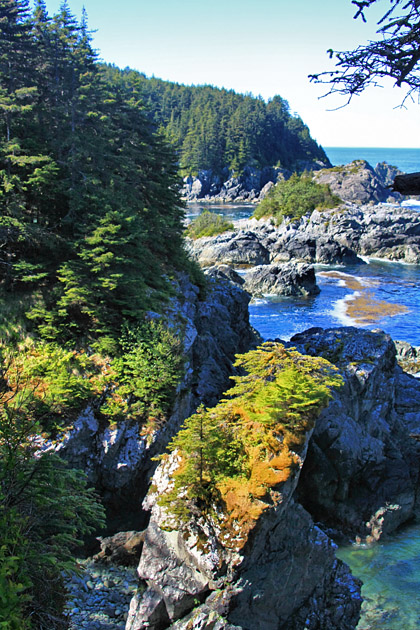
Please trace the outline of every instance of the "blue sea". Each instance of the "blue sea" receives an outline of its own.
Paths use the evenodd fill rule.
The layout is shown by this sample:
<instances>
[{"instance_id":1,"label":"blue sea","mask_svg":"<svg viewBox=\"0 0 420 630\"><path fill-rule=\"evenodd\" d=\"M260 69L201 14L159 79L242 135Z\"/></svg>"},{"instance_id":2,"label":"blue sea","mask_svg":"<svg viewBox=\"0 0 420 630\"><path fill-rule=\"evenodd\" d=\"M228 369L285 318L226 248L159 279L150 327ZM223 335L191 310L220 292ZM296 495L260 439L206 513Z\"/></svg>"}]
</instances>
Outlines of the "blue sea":
<instances>
[{"instance_id":1,"label":"blue sea","mask_svg":"<svg viewBox=\"0 0 420 630\"><path fill-rule=\"evenodd\" d=\"M366 265L339 267L316 266L317 282L321 289L320 295L309 298L284 298L255 300L250 306L250 321L265 339L279 338L287 340L296 333L313 326L325 327L351 325L382 329L391 335L393 339L406 341L420 347L420 266L370 260ZM354 573L364 581L362 592L365 602L358 630L420 630L420 525L411 525L369 548L350 546L339 550L339 556L350 565ZM397 167L404 172L420 172L420 149L348 148L327 148L326 152L333 165L345 164L357 159L365 159L373 166L384 161ZM357 322L348 314L348 307L358 291L353 288L355 281L374 304L379 304L380 308L374 309L368 322ZM232 218L243 218L252 214L254 206L243 205L211 208ZM202 211L202 206L191 208L191 215Z\"/></svg>"},{"instance_id":2,"label":"blue sea","mask_svg":"<svg viewBox=\"0 0 420 630\"><path fill-rule=\"evenodd\" d=\"M323 147L333 166L347 164L356 159L365 159L371 166L375 167L377 163L386 162L390 165L398 167L403 172L407 173L420 171L420 149L406 148L371 148L353 147L349 148L345 147Z\"/></svg>"}]
</instances>

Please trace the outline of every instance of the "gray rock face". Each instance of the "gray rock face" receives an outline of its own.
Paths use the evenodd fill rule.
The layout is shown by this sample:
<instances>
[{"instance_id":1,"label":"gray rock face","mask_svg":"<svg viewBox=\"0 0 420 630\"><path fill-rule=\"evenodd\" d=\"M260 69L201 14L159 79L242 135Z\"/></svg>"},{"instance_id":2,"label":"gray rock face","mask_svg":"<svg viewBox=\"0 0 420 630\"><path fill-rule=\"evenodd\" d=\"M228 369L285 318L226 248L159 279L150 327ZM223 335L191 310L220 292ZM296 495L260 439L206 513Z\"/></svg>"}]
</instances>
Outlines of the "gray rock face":
<instances>
[{"instance_id":1,"label":"gray rock face","mask_svg":"<svg viewBox=\"0 0 420 630\"><path fill-rule=\"evenodd\" d=\"M419 443L409 435L416 429L420 435L420 381L402 371L395 360L395 346L387 334L352 328L325 329L312 329L294 337L289 345L307 354L324 357L338 366L345 384L336 392L329 406L321 414L312 435L308 435L308 449L302 453L302 469L280 487L280 500L261 514L244 547L236 551L219 544L215 530L199 521L191 522L186 531L169 530L161 508L149 496L148 501L152 514L138 573L148 584L145 599L133 601L126 630L159 629L162 618L167 627L185 630L192 628L238 630L351 630L356 626L360 607L359 583L335 557L333 543L313 521L310 515L336 529L368 541L377 539L412 517L415 512L419 472ZM158 493L169 483L167 472L162 465L154 475ZM207 539L207 552L198 542ZM159 619L154 615L158 606L163 616Z\"/></svg>"},{"instance_id":2,"label":"gray rock face","mask_svg":"<svg viewBox=\"0 0 420 630\"><path fill-rule=\"evenodd\" d=\"M55 450L74 467L85 470L90 480L99 489L111 515L110 525L114 530L140 527L145 523L141 510L141 501L147 491L149 478L157 464L151 459L163 451L184 420L191 415L201 402L207 405L216 404L222 392L230 385L229 377L235 371L232 365L236 354L247 351L259 337L249 324L248 305L250 298L248 294L226 278L210 279L207 295L204 300L199 299L198 289L185 278L180 278L180 298L173 301L167 316L182 317L185 324L184 347L187 361L185 377L171 415L163 426L146 436L136 422L121 421L114 427L105 426L96 419L94 408L88 408L76 421L73 427L56 442L43 442L41 450Z\"/></svg>"},{"instance_id":3,"label":"gray rock face","mask_svg":"<svg viewBox=\"0 0 420 630\"><path fill-rule=\"evenodd\" d=\"M341 199L346 202L361 204L384 202L394 202L402 199L401 195L391 192L388 187L392 182L394 176L399 173L398 169L389 166L384 164L378 165L375 170L364 160L356 160L349 164L341 166L337 166L331 169L324 169L315 173L314 180L318 183L328 185L332 193L337 195Z\"/></svg>"},{"instance_id":4,"label":"gray rock face","mask_svg":"<svg viewBox=\"0 0 420 630\"><path fill-rule=\"evenodd\" d=\"M279 501L263 512L243 549L226 548L218 540L216 530L201 520L191 521L185 530L168 531L167 517L150 495L148 502L152 507L152 514L138 571L140 576L148 585L145 595L132 601L126 629L131 630L170 628L185 630L192 628L236 630L300 630L303 626L317 630L352 630L357 623L361 602L359 581L353 578L346 567L334 557L335 544L313 523L308 513L292 499L299 476L298 472L282 486ZM162 465L156 473L154 481L159 492L168 484L167 470ZM202 547L203 534L207 542L207 551Z\"/></svg>"},{"instance_id":5,"label":"gray rock face","mask_svg":"<svg viewBox=\"0 0 420 630\"><path fill-rule=\"evenodd\" d=\"M260 170L247 166L241 176L236 176L226 168L221 175L216 174L209 170L199 171L197 177L187 176L184 180L181 192L184 199L188 201L198 201L196 200L219 202L250 202L255 201L263 190L265 195L271 185L280 180L289 178L292 172L285 169L267 167ZM322 168L325 164L311 164L316 168Z\"/></svg>"},{"instance_id":6,"label":"gray rock face","mask_svg":"<svg viewBox=\"0 0 420 630\"><path fill-rule=\"evenodd\" d=\"M269 220L243 219L236 223L236 231L212 237L198 239L190 243L190 250L194 258L203 266L218 264L242 265L255 265L287 262L292 260L298 262L332 264L350 264L363 263L363 255L416 264L420 263L420 213L408 208L383 204L359 207L347 204L335 209L320 212L316 211L298 221L285 220L277 227Z\"/></svg>"},{"instance_id":7,"label":"gray rock face","mask_svg":"<svg viewBox=\"0 0 420 630\"><path fill-rule=\"evenodd\" d=\"M202 267L206 267L218 264L224 264L236 266L244 265L249 266L267 264L269 261L269 253L259 239L257 234L252 231L244 230L237 232L226 232L215 237L203 237L194 241L189 240L188 245L189 251Z\"/></svg>"},{"instance_id":8,"label":"gray rock face","mask_svg":"<svg viewBox=\"0 0 420 630\"><path fill-rule=\"evenodd\" d=\"M299 498L314 517L342 531L346 531L363 539L377 539L384 533L391 531L413 516L417 508L416 501L419 470L418 443L409 437L410 432L420 427L420 382L402 372L395 360L395 346L387 334L353 328L311 329L292 338L289 344L308 354L323 356L338 366L344 378L344 385L318 419L299 482Z\"/></svg>"},{"instance_id":9,"label":"gray rock face","mask_svg":"<svg viewBox=\"0 0 420 630\"><path fill-rule=\"evenodd\" d=\"M307 296L318 294L320 290L316 283L314 268L312 266L302 263L285 263L287 264L267 265L257 266L246 272L244 287L252 296L273 295L294 296L298 295Z\"/></svg>"},{"instance_id":10,"label":"gray rock face","mask_svg":"<svg viewBox=\"0 0 420 630\"><path fill-rule=\"evenodd\" d=\"M401 201L402 197L397 193L393 193L390 188L396 175L401 173L398 169L384 162L377 165L374 170L365 160L356 160L350 164L328 168L321 162L301 162L295 170L300 172L307 171L315 171L314 180L322 184L328 184L332 192L340 197L343 201L360 204ZM292 171L279 168L264 168L260 170L250 167L246 167L242 175L238 177L226 169L219 175L207 170L200 171L196 177L188 177L184 178L182 193L183 198L188 201L239 202L251 202L263 199L270 189L276 182L290 178Z\"/></svg>"},{"instance_id":11,"label":"gray rock face","mask_svg":"<svg viewBox=\"0 0 420 630\"><path fill-rule=\"evenodd\" d=\"M420 347L412 346L406 342L396 341L395 340L395 344L397 352L397 359L399 364L403 369L406 372L413 375L420 376Z\"/></svg>"}]
</instances>

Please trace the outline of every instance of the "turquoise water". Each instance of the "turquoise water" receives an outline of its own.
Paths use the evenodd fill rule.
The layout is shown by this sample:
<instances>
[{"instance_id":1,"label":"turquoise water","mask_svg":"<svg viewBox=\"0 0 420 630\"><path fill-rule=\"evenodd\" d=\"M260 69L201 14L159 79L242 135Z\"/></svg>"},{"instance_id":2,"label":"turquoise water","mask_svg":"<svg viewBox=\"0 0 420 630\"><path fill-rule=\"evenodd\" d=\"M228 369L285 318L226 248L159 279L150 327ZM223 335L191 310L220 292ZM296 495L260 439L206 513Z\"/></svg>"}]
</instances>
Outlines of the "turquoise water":
<instances>
[{"instance_id":1,"label":"turquoise water","mask_svg":"<svg viewBox=\"0 0 420 630\"><path fill-rule=\"evenodd\" d=\"M391 165L396 166L402 171L407 173L420 171L420 149L388 148L360 148L354 147L350 148L342 147L323 147L328 157L333 165L347 164L356 159L365 159L371 166L375 167L377 163L384 161Z\"/></svg>"},{"instance_id":2,"label":"turquoise water","mask_svg":"<svg viewBox=\"0 0 420 630\"><path fill-rule=\"evenodd\" d=\"M295 334L313 326L328 327L356 324L347 313L348 302L354 297L354 291L344 286L347 277L355 279L367 289L373 300L405 307L406 311L393 316L381 315L364 327L383 329L395 339L407 341L420 347L420 266L405 265L371 260L369 264L352 267L337 267L342 279L322 275L327 271L332 271L332 267L316 267L316 274L321 293L313 298L282 298L257 300L250 305L250 321L265 339L279 338L287 340ZM357 630L420 630L420 524L403 529L371 547L348 547L339 549L339 556L350 565L354 574L364 581L362 592L364 600L362 617ZM373 166L383 161L398 167L403 172L420 171L420 149L344 148L326 148L327 155L334 165L350 163L353 159L365 159ZM254 205L224 205L216 206L212 204L208 208L233 219L251 216ZM187 214L191 217L204 210L201 204L189 204Z\"/></svg>"},{"instance_id":3,"label":"turquoise water","mask_svg":"<svg viewBox=\"0 0 420 630\"><path fill-rule=\"evenodd\" d=\"M332 267L316 267L316 275L321 291L319 295L311 298L285 298L257 300L250 305L250 321L265 339L278 337L287 341L294 334L313 326L325 327L351 325L355 323L346 313L346 306L354 291L342 285L350 277L366 287L373 299L404 306L409 310L393 317L380 317L365 327L385 330L395 339L404 340L420 346L420 266L372 261L368 264L354 267L337 267L342 280L321 275L326 271L332 271ZM361 619L357 630L418 630L420 626L420 524L402 530L369 548L353 546L339 550L339 555L351 568L354 574L364 582L362 593L364 600Z\"/></svg>"},{"instance_id":4,"label":"turquoise water","mask_svg":"<svg viewBox=\"0 0 420 630\"><path fill-rule=\"evenodd\" d=\"M186 218L192 219L207 209L213 213L220 214L231 220L238 220L244 218L249 218L252 214L255 208L255 204L218 204L210 203L212 204L188 202L186 212Z\"/></svg>"},{"instance_id":5,"label":"turquoise water","mask_svg":"<svg viewBox=\"0 0 420 630\"><path fill-rule=\"evenodd\" d=\"M363 580L362 592L364 599L362 607L362 617L358 625L358 630L418 630L420 626L420 528L416 526L409 526L388 537L383 541L369 547L357 546L342 547L337 554L341 559L351 566L353 573Z\"/></svg>"}]
</instances>

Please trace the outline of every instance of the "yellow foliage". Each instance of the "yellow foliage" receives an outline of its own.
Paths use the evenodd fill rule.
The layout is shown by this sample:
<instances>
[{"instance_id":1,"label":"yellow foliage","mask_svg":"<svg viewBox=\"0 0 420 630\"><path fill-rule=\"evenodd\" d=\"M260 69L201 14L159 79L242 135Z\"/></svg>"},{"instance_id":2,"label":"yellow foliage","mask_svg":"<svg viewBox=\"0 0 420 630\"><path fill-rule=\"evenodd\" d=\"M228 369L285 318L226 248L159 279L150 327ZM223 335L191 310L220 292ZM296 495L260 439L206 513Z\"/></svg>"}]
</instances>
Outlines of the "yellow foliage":
<instances>
[{"instance_id":1,"label":"yellow foliage","mask_svg":"<svg viewBox=\"0 0 420 630\"><path fill-rule=\"evenodd\" d=\"M172 442L169 448L181 451L183 464L173 473L174 488L161 499L161 504L188 521L193 506L195 511L199 508L203 515L210 515L218 521L224 543L237 549L243 546L249 533L264 510L281 502L281 487L297 469L300 461L298 454L303 447L321 409L328 404L331 388L342 384L335 368L324 359L304 356L293 350L286 350L282 344L270 342L238 358L236 365L246 370L247 374L233 377L235 384L226 394L226 398L210 411L201 406L197 413L186 420L182 429ZM186 495L191 504L185 501Z\"/></svg>"}]
</instances>

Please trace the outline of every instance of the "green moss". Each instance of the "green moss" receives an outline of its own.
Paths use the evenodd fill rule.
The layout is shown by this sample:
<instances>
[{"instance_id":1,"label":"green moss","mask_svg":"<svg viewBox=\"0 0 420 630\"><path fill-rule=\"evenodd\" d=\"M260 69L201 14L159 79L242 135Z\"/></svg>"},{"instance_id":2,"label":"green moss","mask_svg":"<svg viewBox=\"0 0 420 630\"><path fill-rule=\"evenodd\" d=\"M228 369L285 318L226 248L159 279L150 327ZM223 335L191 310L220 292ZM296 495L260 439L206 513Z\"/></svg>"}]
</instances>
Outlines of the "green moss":
<instances>
[{"instance_id":1,"label":"green moss","mask_svg":"<svg viewBox=\"0 0 420 630\"><path fill-rule=\"evenodd\" d=\"M197 413L186 420L181 430L170 444L170 451L176 451L178 466L172 476L173 486L158 501L177 519L177 525L182 527L198 509L205 518L216 519L225 545L241 547L260 514L270 505L281 500L277 487L288 479L300 462L299 453L306 442L307 435L321 409L328 404L331 388L342 384L335 367L322 358L305 356L278 343L269 342L254 351L239 356L235 365L246 375L233 377L235 384L217 406L211 409L200 408Z\"/></svg>"}]
</instances>

